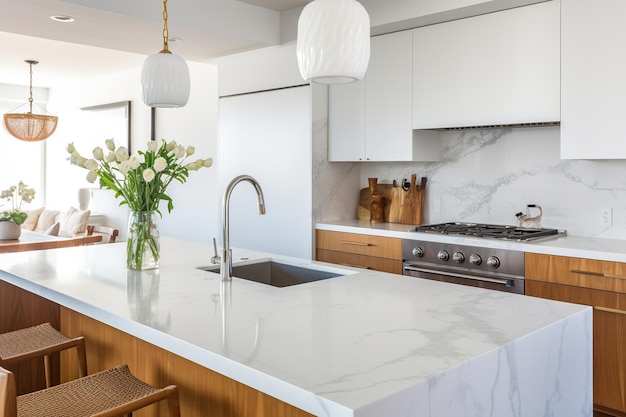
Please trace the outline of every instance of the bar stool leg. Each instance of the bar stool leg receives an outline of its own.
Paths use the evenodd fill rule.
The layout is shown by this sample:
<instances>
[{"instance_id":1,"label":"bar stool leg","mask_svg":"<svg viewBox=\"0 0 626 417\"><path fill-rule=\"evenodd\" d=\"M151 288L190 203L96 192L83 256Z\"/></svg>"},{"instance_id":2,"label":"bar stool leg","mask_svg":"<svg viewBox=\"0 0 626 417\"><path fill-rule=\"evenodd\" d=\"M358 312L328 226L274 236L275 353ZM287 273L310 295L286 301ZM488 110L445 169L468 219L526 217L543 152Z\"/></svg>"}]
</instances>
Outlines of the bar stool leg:
<instances>
[{"instance_id":1,"label":"bar stool leg","mask_svg":"<svg viewBox=\"0 0 626 417\"><path fill-rule=\"evenodd\" d=\"M50 355L44 355L43 360L44 358L44 372L45 378L46 388L50 388L52 386L51 365Z\"/></svg>"}]
</instances>

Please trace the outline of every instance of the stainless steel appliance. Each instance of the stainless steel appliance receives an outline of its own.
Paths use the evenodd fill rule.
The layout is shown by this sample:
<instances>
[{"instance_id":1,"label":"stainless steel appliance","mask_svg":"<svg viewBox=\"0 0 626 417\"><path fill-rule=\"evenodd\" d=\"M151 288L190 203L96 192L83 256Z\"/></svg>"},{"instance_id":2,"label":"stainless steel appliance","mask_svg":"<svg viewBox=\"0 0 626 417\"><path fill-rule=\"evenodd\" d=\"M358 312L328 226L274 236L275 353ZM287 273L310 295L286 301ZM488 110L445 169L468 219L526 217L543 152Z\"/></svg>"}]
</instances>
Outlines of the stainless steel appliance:
<instances>
[{"instance_id":1,"label":"stainless steel appliance","mask_svg":"<svg viewBox=\"0 0 626 417\"><path fill-rule=\"evenodd\" d=\"M405 239L402 243L404 275L522 294L524 294L524 252L513 250L428 241L422 240L416 235L416 239ZM510 226L452 222L439 224L418 226L412 231L473 237L522 241L529 241L562 235L566 232L555 229L527 229Z\"/></svg>"}]
</instances>

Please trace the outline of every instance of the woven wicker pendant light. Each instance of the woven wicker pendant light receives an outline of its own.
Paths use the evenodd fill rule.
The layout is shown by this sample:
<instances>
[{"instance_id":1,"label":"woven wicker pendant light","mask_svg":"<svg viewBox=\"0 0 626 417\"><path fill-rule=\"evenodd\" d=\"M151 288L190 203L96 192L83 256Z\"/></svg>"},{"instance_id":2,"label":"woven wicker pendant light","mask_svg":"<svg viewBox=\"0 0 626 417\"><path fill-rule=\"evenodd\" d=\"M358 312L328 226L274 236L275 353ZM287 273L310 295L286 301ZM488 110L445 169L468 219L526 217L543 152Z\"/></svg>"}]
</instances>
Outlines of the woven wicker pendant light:
<instances>
[{"instance_id":1,"label":"woven wicker pendant light","mask_svg":"<svg viewBox=\"0 0 626 417\"><path fill-rule=\"evenodd\" d=\"M301 74L304 80L327 84L345 83L357 81L363 78L368 66L370 54L370 22L368 13L360 3L354 0L314 0L306 5L299 18L297 40L297 58Z\"/></svg>"},{"instance_id":2,"label":"woven wicker pendant light","mask_svg":"<svg viewBox=\"0 0 626 417\"><path fill-rule=\"evenodd\" d=\"M145 104L151 107L170 108L175 108L185 106L188 101L190 93L190 77L187 65L183 58L170 52L168 46L167 7L167 0L163 0L163 48L159 53L150 55L144 62L141 75L142 97Z\"/></svg>"},{"instance_id":3,"label":"woven wicker pendant light","mask_svg":"<svg viewBox=\"0 0 626 417\"><path fill-rule=\"evenodd\" d=\"M30 70L29 104L21 106L9 113L4 114L4 127L14 137L21 140L31 142L44 140L54 133L56 129L58 120L57 116L33 113L32 75L32 66L38 64L38 61L26 60L25 62L29 64ZM28 106L28 111L23 113L14 112L24 106Z\"/></svg>"}]
</instances>

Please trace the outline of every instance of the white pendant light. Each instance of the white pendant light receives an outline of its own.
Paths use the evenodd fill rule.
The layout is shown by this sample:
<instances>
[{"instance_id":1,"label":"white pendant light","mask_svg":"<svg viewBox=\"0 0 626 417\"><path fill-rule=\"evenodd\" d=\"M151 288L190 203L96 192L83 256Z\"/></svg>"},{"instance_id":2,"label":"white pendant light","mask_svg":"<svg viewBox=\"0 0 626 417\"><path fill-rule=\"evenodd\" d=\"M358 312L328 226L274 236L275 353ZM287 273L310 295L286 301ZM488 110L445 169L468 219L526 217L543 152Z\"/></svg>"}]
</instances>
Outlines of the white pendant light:
<instances>
[{"instance_id":1,"label":"white pendant light","mask_svg":"<svg viewBox=\"0 0 626 417\"><path fill-rule=\"evenodd\" d=\"M370 21L366 10L360 3L354 0L315 0L305 6L299 18L297 40L297 55L300 72L305 80L327 84L352 82L362 79L366 72L369 61L370 51Z\"/></svg>"},{"instance_id":2,"label":"white pendant light","mask_svg":"<svg viewBox=\"0 0 626 417\"><path fill-rule=\"evenodd\" d=\"M164 24L163 33L163 49L159 53L150 55L144 62L141 75L142 97L145 104L151 107L172 108L185 106L188 101L190 93L190 80L189 71L186 63L183 58L171 53L168 48L167 5L167 0L163 0L163 20Z\"/></svg>"}]
</instances>

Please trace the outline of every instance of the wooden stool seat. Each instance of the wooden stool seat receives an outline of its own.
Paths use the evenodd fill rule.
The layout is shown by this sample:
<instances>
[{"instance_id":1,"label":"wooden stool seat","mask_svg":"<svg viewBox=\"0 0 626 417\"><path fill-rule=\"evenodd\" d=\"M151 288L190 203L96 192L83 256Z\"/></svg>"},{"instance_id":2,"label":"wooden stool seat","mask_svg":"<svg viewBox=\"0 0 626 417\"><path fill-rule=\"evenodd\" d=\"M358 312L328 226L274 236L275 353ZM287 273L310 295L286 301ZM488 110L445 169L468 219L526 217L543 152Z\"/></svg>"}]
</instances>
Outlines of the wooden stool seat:
<instances>
[{"instance_id":1,"label":"wooden stool seat","mask_svg":"<svg viewBox=\"0 0 626 417\"><path fill-rule=\"evenodd\" d=\"M86 354L83 336L71 338L54 329L49 322L35 326L0 334L0 366L5 366L11 363L39 357L43 357L46 383L46 387L52 386L50 364L50 354L71 348L77 348L79 363L80 376L87 376Z\"/></svg>"},{"instance_id":2,"label":"wooden stool seat","mask_svg":"<svg viewBox=\"0 0 626 417\"><path fill-rule=\"evenodd\" d=\"M25 395L16 396L14 375L10 372L0 367L0 415L8 417L115 417L131 413L146 406L163 400L167 400L171 417L180 417L178 394L176 385L170 385L164 388L156 388L136 378L130 371L127 365L120 366Z\"/></svg>"}]
</instances>

